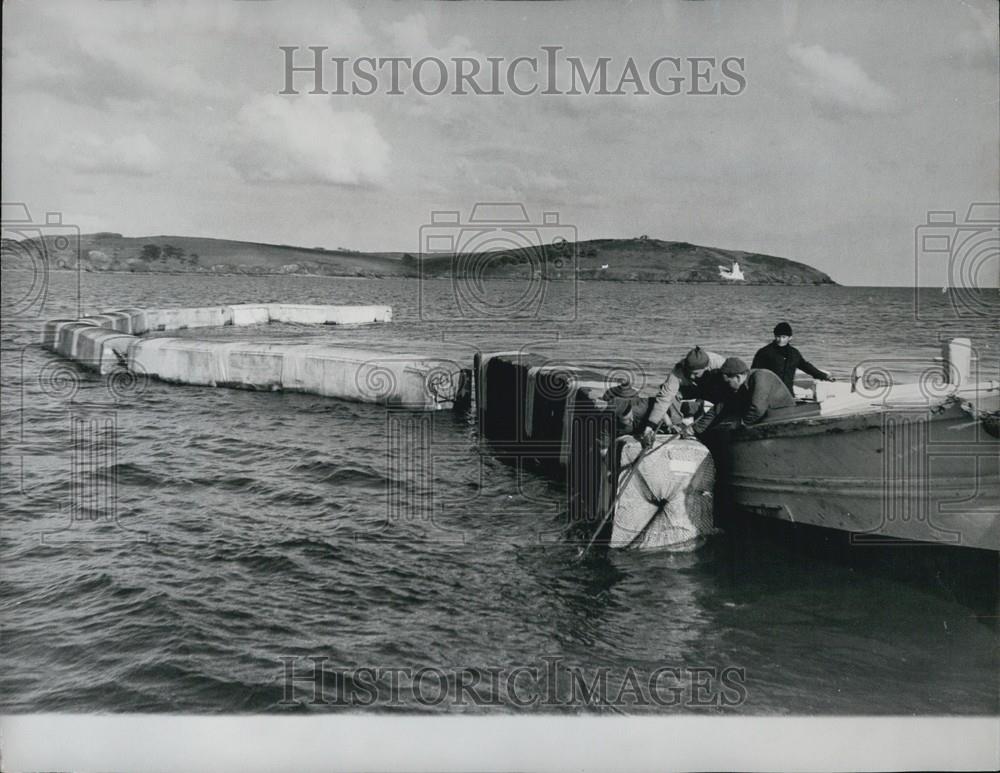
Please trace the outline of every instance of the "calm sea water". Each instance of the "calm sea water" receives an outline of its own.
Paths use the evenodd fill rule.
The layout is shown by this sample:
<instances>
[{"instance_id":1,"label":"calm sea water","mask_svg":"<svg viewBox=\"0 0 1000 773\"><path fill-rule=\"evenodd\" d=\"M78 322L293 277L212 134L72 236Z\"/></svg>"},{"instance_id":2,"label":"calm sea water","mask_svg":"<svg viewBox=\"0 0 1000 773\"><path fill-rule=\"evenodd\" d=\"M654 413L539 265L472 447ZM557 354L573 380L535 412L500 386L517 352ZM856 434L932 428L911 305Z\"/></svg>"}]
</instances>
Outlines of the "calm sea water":
<instances>
[{"instance_id":1,"label":"calm sea water","mask_svg":"<svg viewBox=\"0 0 1000 773\"><path fill-rule=\"evenodd\" d=\"M391 304L397 317L393 325L359 328L188 331L185 335L320 340L394 351L447 354L471 363L472 351L529 348L570 362L614 365L656 384L691 344L750 358L780 318L794 324L796 345L816 364L842 375L864 360L914 379L929 366L943 336L970 335L978 347L983 378L997 378L996 304L992 297L958 297L902 289L693 286L592 283L550 285L541 316L575 316L550 323L531 318L470 325L447 315L451 283L330 278L91 275L51 274L44 310L25 287L28 275L5 271L3 335L3 519L0 543L0 711L332 711L344 706L307 704L313 685L297 681L294 705L285 705L286 668L307 676L317 658L328 674L324 698L346 685L337 669L436 669L423 692L403 673L398 701L377 708L407 711L505 711L526 694L506 678L515 667L556 669L556 703L527 707L539 711L721 711L754 714L863 713L889 714L996 713L1000 708L996 675L997 623L935 576L919 583L802 554L771 541L735 544L724 534L694 553L616 554L580 562L564 534L561 484L499 462L481 450L470 418L439 414L424 437L433 468L420 475L394 440L400 425L379 408L308 396L201 388L102 378L69 365L37 346L41 320L116 306L182 306L254 301ZM656 669L670 668L683 697L672 705L581 706L571 700L574 670L591 680L606 668L614 699L631 668L645 686ZM476 688L500 707L436 701L435 680L467 669L496 670L501 678ZM730 705L698 706L690 680L698 667L728 672L744 689L726 692ZM487 307L496 313L521 298L522 285L489 283ZM93 443L79 432L94 421L114 431L115 443Z\"/></svg>"}]
</instances>

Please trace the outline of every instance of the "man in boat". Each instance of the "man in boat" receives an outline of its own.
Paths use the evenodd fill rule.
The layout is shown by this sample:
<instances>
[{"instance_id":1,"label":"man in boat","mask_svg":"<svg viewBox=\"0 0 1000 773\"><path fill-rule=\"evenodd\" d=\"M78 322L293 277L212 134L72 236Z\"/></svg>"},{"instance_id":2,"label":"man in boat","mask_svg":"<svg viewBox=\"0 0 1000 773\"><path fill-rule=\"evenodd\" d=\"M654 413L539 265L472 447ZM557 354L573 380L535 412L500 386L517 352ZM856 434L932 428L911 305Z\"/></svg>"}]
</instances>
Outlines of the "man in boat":
<instances>
[{"instance_id":1,"label":"man in boat","mask_svg":"<svg viewBox=\"0 0 1000 773\"><path fill-rule=\"evenodd\" d=\"M792 329L788 322L780 322L773 329L774 340L756 352L751 365L751 369L766 369L776 374L787 388L790 393L794 394L794 379L796 371L800 370L818 380L831 381L836 380L831 374L814 366L803 357L798 349L791 345Z\"/></svg>"},{"instance_id":2,"label":"man in boat","mask_svg":"<svg viewBox=\"0 0 1000 773\"><path fill-rule=\"evenodd\" d=\"M731 393L716 405L695 423L695 432L700 435L722 424L731 429L754 424L764 419L770 410L796 406L794 398L780 378L769 369L750 369L740 358L732 357L725 360L720 369L720 373Z\"/></svg>"},{"instance_id":3,"label":"man in boat","mask_svg":"<svg viewBox=\"0 0 1000 773\"><path fill-rule=\"evenodd\" d=\"M718 371L726 360L723 356L697 346L686 354L684 358L675 364L666 380L661 384L646 418L642 439L645 446L652 442L656 428L662 423L666 427L680 427L682 417L680 399L708 399L714 401L722 396L723 383Z\"/></svg>"}]
</instances>

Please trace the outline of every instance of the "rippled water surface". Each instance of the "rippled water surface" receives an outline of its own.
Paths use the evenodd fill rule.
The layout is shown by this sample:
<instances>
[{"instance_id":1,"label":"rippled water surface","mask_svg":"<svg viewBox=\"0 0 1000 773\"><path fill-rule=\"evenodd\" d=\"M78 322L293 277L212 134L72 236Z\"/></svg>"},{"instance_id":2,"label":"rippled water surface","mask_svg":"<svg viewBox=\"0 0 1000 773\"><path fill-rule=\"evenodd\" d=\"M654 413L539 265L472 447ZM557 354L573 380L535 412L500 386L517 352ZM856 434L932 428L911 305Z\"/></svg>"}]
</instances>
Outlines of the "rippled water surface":
<instances>
[{"instance_id":1,"label":"rippled water surface","mask_svg":"<svg viewBox=\"0 0 1000 773\"><path fill-rule=\"evenodd\" d=\"M623 707L628 710L770 713L981 713L998 711L995 622L936 575L916 582L803 554L768 540L738 544L724 534L692 554L620 554L578 562L564 534L561 484L499 462L481 450L470 418L437 413L429 439L433 465L430 475L416 474L392 438L393 422L381 408L308 396L116 381L74 368L36 345L42 319L129 305L155 307L258 301L390 304L396 321L388 326L184 331L186 335L330 341L380 350L445 354L470 362L474 351L530 348L573 362L612 364L643 375L654 386L691 343L749 359L779 318L793 322L796 343L814 363L843 375L863 359L916 378L939 351L939 336L970 335L978 345L983 377L997 378L996 318L973 298L960 320L943 321L949 300L936 291L923 291L920 310L938 321L916 319L913 291L904 289L741 287L585 283L550 285L550 317L575 308L575 319L495 321L488 326L420 320L445 304L451 283L337 278L89 275L51 274L45 308L27 307L15 289L26 276L4 271L4 295L20 304L3 319L3 517L0 543L0 709L7 711L236 711L337 710L340 706L283 705L286 662L300 675L318 657L331 672L360 667L459 670L543 666L553 658L591 674L606 665L615 680L630 667L645 677L659 668L743 668L745 694L731 706ZM112 428L117 442L93 449L73 437L90 420ZM397 710L478 710L475 705L434 704L403 688ZM494 310L521 292L513 281L492 286ZM483 689L509 703L509 684ZM99 477L79 475L81 457Z\"/></svg>"}]
</instances>

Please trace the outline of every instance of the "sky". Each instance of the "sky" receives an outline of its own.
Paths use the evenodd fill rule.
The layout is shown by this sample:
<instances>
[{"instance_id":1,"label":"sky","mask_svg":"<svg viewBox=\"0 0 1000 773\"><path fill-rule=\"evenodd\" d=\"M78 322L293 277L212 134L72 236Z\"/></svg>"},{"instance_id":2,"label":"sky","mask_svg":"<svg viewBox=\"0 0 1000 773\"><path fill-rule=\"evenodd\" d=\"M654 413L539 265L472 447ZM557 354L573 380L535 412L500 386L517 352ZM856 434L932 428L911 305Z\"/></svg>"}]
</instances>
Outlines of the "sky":
<instances>
[{"instance_id":1,"label":"sky","mask_svg":"<svg viewBox=\"0 0 1000 773\"><path fill-rule=\"evenodd\" d=\"M956 211L961 222L970 203L1000 200L1000 52L996 1L810 2L365 3L211 0L165 2L9 1L4 3L2 200L27 203L36 221L55 210L84 232L115 231L130 236L172 234L366 250L419 251L421 230L435 210L458 210L465 219L477 202L520 202L534 223L552 211L582 239L649 237L778 255L811 264L847 285L941 284L945 265L915 254L915 231L932 211ZM297 65L311 63L310 45L353 64L359 57L470 58L487 66L488 58L545 57L543 46L560 46L560 57L578 57L588 72L605 56L613 85L631 56L649 94L630 86L621 94L486 94L420 94L405 71L396 95L384 74L373 94L311 94L312 76L296 74L299 95L285 94L284 46L298 47ZM678 94L657 94L649 88L648 68L661 57L741 59L744 83L738 94L695 95L688 76ZM520 76L526 85L546 82L522 66ZM557 71L561 91L569 90L568 64ZM333 64L324 69L324 88L333 90Z\"/></svg>"}]
</instances>

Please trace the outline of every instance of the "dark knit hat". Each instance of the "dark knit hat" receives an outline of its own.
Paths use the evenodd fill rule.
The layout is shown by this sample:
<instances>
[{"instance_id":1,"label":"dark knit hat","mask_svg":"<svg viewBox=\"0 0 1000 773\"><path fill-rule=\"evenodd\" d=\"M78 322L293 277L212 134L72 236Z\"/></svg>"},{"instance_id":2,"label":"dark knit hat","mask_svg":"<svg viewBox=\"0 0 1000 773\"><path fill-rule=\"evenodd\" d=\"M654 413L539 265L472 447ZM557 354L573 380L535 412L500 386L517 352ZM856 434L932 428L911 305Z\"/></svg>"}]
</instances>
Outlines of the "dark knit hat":
<instances>
[{"instance_id":1,"label":"dark knit hat","mask_svg":"<svg viewBox=\"0 0 1000 773\"><path fill-rule=\"evenodd\" d=\"M691 372L709 367L709 356L699 347L697 346L688 352L683 361L685 370Z\"/></svg>"},{"instance_id":2,"label":"dark knit hat","mask_svg":"<svg viewBox=\"0 0 1000 773\"><path fill-rule=\"evenodd\" d=\"M792 329L789 323L785 322L780 322L774 327L773 334L775 336L793 336Z\"/></svg>"},{"instance_id":3,"label":"dark knit hat","mask_svg":"<svg viewBox=\"0 0 1000 773\"><path fill-rule=\"evenodd\" d=\"M740 375L749 371L748 367L744 361L736 357L730 357L725 360L720 370L723 375L726 376Z\"/></svg>"}]
</instances>

